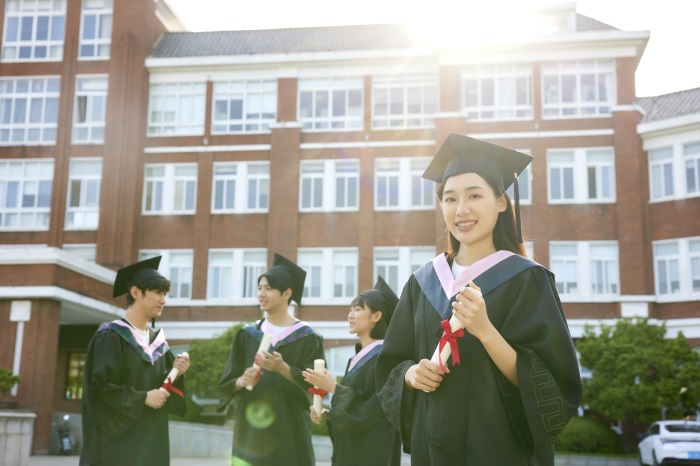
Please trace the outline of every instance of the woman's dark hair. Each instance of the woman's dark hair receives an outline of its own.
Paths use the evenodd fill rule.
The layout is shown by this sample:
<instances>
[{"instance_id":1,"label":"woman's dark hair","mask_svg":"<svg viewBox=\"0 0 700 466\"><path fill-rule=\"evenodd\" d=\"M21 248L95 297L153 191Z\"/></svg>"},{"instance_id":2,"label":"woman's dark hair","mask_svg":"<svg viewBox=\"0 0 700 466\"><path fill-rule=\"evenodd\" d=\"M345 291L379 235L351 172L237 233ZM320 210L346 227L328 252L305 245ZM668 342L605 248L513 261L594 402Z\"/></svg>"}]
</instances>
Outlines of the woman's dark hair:
<instances>
[{"instance_id":1,"label":"woman's dark hair","mask_svg":"<svg viewBox=\"0 0 700 466\"><path fill-rule=\"evenodd\" d=\"M288 289L291 289L291 286L286 286L281 279L272 275L268 274L261 274L258 278L257 282L259 285L261 278L265 277L270 287L271 288L279 291L281 294ZM291 294L289 299L288 297L288 306L291 301Z\"/></svg>"},{"instance_id":2,"label":"woman's dark hair","mask_svg":"<svg viewBox=\"0 0 700 466\"><path fill-rule=\"evenodd\" d=\"M135 301L130 291L132 286L136 286L141 292L145 294L148 290L154 291L158 291L167 293L170 291L171 283L167 278L163 277L152 277L139 284L130 286L126 296L127 308L131 306Z\"/></svg>"},{"instance_id":3,"label":"woman's dark hair","mask_svg":"<svg viewBox=\"0 0 700 466\"><path fill-rule=\"evenodd\" d=\"M381 340L385 337L388 326L386 317L388 313L377 308L373 304L370 300L361 295L353 299L350 307L357 307L364 308L365 306L369 309L371 313L382 312L382 316L380 319L370 331L370 338L377 340Z\"/></svg>"},{"instance_id":4,"label":"woman's dark hair","mask_svg":"<svg viewBox=\"0 0 700 466\"><path fill-rule=\"evenodd\" d=\"M507 193L500 184L491 177L476 173L484 179L491 188L497 198L504 195L506 202L506 209L499 213L497 221L493 231L493 239L496 250L506 250L525 257L526 255L524 244L519 242L514 209L511 199ZM451 234L448 228L445 229L448 236L448 245L447 252L450 259L454 258L458 251L461 243ZM447 178L437 185L437 199L442 202L445 185Z\"/></svg>"}]
</instances>

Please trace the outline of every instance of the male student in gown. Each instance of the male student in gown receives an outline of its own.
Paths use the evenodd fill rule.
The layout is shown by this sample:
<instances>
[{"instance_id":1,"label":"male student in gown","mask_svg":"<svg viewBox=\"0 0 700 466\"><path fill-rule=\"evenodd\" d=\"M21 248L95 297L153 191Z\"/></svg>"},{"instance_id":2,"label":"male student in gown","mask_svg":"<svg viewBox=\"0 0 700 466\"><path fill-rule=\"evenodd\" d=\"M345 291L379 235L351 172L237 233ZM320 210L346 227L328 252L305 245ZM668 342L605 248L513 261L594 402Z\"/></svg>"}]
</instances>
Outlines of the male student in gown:
<instances>
[{"instance_id":1,"label":"male student in gown","mask_svg":"<svg viewBox=\"0 0 700 466\"><path fill-rule=\"evenodd\" d=\"M302 370L314 367L314 359L324 359L323 340L308 324L291 316L287 310L291 300L301 305L306 271L279 254L275 254L273 266L258 278L258 298L261 310L266 313L266 317L246 325L236 334L220 385L221 395L219 409L223 410L227 404L233 403L234 417L233 461L240 460L255 466L312 466L315 462L311 438L308 388L314 388L303 380ZM257 354L264 334L272 334L270 347Z\"/></svg>"},{"instance_id":2,"label":"male student in gown","mask_svg":"<svg viewBox=\"0 0 700 466\"><path fill-rule=\"evenodd\" d=\"M157 271L161 256L136 263L119 270L114 283L113 296L117 297L126 294L127 308L123 318L101 324L89 343L84 370L82 407L83 445L80 460L80 466L166 466L170 465L168 415L172 412L181 416L185 414L184 375L189 366L189 357L186 353L175 357L170 350L162 329L148 329L147 322L161 316L171 282ZM172 384L162 388L168 374L173 367L177 368L180 375Z\"/></svg>"}]
</instances>

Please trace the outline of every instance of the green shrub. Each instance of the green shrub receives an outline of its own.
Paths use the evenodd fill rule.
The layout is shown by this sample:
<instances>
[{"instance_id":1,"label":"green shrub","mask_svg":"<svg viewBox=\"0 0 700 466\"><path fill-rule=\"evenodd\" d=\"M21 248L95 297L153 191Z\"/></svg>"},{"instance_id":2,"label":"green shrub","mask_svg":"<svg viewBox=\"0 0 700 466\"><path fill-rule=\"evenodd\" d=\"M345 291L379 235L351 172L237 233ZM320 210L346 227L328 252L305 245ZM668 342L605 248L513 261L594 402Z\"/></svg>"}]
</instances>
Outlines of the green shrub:
<instances>
[{"instance_id":1,"label":"green shrub","mask_svg":"<svg viewBox=\"0 0 700 466\"><path fill-rule=\"evenodd\" d=\"M312 431L312 435L329 436L330 434L328 429L328 425L327 421L323 420L320 424L316 425L318 424L311 423Z\"/></svg>"},{"instance_id":2,"label":"green shrub","mask_svg":"<svg viewBox=\"0 0 700 466\"><path fill-rule=\"evenodd\" d=\"M603 453L607 454L620 452L620 442L619 435L609 427L596 420L584 417L574 417L565 428L556 443L555 450L560 453Z\"/></svg>"}]
</instances>

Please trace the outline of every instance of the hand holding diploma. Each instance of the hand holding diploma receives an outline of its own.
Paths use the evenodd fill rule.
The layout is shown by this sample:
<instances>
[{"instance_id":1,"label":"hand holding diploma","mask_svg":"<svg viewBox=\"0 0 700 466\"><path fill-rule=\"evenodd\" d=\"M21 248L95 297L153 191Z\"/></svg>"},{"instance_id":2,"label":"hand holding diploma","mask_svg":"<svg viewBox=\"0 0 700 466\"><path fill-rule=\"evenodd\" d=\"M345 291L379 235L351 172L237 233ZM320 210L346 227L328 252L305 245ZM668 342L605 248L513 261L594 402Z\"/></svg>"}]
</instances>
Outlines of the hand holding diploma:
<instances>
[{"instance_id":1,"label":"hand holding diploma","mask_svg":"<svg viewBox=\"0 0 700 466\"><path fill-rule=\"evenodd\" d=\"M322 402L323 398L329 391L315 385L313 388L309 388L309 392L313 394L313 408L315 412L320 417L322 413ZM321 374L324 374L325 366L325 360L321 359L315 359L314 362L314 372ZM305 379L308 377L305 375ZM306 374L308 371L305 371Z\"/></svg>"},{"instance_id":2,"label":"hand holding diploma","mask_svg":"<svg viewBox=\"0 0 700 466\"><path fill-rule=\"evenodd\" d=\"M257 379L261 374L262 370L260 365L258 365L257 359L263 351L267 351L270 346L272 338L272 334L264 333L257 352L255 361L252 367L258 370ZM249 384L245 386L247 390L250 391L253 389L254 384Z\"/></svg>"},{"instance_id":3,"label":"hand holding diploma","mask_svg":"<svg viewBox=\"0 0 700 466\"><path fill-rule=\"evenodd\" d=\"M173 365L173 367L167 376L159 390L166 392L166 393L171 392L175 393L182 397L185 395L177 388L173 386L173 384L178 376L183 374L187 371L190 362L188 352L184 352L177 355Z\"/></svg>"}]
</instances>

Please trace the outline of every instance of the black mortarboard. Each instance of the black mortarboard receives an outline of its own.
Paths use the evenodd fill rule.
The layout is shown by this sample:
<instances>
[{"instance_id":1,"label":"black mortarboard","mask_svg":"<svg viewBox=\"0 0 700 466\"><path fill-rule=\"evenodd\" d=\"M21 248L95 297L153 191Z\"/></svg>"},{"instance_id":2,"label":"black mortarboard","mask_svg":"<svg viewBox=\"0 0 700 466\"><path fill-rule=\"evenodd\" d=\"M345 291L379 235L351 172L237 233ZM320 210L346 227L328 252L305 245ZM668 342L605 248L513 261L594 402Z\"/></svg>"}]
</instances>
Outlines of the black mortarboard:
<instances>
[{"instance_id":1,"label":"black mortarboard","mask_svg":"<svg viewBox=\"0 0 700 466\"><path fill-rule=\"evenodd\" d=\"M306 275L306 271L294 263L279 254L275 253L273 261L273 265L264 275L272 276L278 280L284 288L291 288L292 292L292 298L296 303L301 304L301 302Z\"/></svg>"},{"instance_id":2,"label":"black mortarboard","mask_svg":"<svg viewBox=\"0 0 700 466\"><path fill-rule=\"evenodd\" d=\"M113 289L113 297L115 298L128 292L131 286L138 285L153 277L165 277L157 271L162 256L157 256L127 266L117 271Z\"/></svg>"},{"instance_id":3,"label":"black mortarboard","mask_svg":"<svg viewBox=\"0 0 700 466\"><path fill-rule=\"evenodd\" d=\"M392 316L399 299L389 285L379 276L374 288L363 292L360 295L372 303L372 308L376 311L382 311L382 319L385 319L387 326Z\"/></svg>"},{"instance_id":4,"label":"black mortarboard","mask_svg":"<svg viewBox=\"0 0 700 466\"><path fill-rule=\"evenodd\" d=\"M475 173L492 178L506 190L514 183L514 192L515 210L519 241L522 243L520 221L519 196L517 177L533 160L532 156L494 144L455 133L450 133L441 146L423 174L424 178L440 183L450 176L466 173Z\"/></svg>"}]
</instances>

